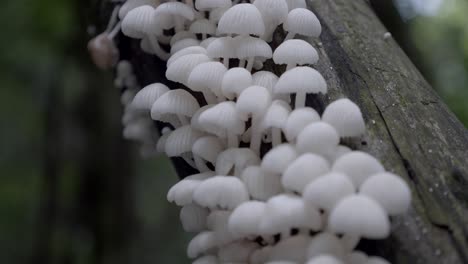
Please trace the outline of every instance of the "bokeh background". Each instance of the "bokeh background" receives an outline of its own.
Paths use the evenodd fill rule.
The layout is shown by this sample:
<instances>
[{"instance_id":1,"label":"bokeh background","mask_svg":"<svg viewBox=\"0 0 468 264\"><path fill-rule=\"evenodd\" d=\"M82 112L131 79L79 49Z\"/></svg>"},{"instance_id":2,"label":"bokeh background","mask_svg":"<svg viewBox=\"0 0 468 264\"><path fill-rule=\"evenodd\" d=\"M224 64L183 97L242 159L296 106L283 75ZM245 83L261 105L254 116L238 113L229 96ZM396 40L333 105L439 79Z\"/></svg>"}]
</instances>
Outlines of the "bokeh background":
<instances>
[{"instance_id":1,"label":"bokeh background","mask_svg":"<svg viewBox=\"0 0 468 264\"><path fill-rule=\"evenodd\" d=\"M0 38L0 250L0 263L36 263L40 264L71 263L95 264L108 263L186 263L185 250L189 237L183 233L178 221L178 209L166 202L166 191L177 179L167 160L162 157L145 160L139 159L137 147L121 138L120 118L122 113L117 89L112 86L112 73L98 71L89 60L85 48L95 21L99 21L96 13L98 1L88 0L4 0L0 9L0 23L2 27ZM444 100L464 124L468 126L468 14L468 0L372 0L373 6L389 30Z\"/></svg>"}]
</instances>

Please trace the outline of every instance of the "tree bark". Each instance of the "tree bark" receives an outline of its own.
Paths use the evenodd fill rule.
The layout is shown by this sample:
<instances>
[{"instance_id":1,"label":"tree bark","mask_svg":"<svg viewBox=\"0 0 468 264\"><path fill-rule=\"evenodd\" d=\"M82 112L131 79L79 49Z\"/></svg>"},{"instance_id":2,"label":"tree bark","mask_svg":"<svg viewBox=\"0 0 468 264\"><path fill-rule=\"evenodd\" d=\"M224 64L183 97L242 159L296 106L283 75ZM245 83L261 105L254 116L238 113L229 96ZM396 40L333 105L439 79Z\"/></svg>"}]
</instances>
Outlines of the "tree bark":
<instances>
[{"instance_id":1,"label":"tree bark","mask_svg":"<svg viewBox=\"0 0 468 264\"><path fill-rule=\"evenodd\" d=\"M323 106L340 97L348 97L360 106L367 124L367 134L358 142L350 142L354 148L368 152L380 159L388 170L402 176L411 186L413 197L412 207L407 213L392 219L392 234L388 239L379 241L364 241L358 246L367 252L382 256L394 263L444 263L451 264L468 263L468 162L468 132L443 102L392 38L383 38L387 31L373 11L368 0L309 0L309 7L319 17L323 30L319 40L311 40L319 52L320 60L315 67L327 80L329 92L326 96L308 97L307 104L321 111ZM136 41L120 38L122 54L133 63L142 86L156 81L168 83L164 78L164 64L152 57L141 52ZM267 62L267 67L279 75L285 70ZM182 177L190 173L177 162L176 167ZM275 32L275 44L280 43L285 36L281 32ZM174 88L181 86L172 84Z\"/></svg>"}]
</instances>

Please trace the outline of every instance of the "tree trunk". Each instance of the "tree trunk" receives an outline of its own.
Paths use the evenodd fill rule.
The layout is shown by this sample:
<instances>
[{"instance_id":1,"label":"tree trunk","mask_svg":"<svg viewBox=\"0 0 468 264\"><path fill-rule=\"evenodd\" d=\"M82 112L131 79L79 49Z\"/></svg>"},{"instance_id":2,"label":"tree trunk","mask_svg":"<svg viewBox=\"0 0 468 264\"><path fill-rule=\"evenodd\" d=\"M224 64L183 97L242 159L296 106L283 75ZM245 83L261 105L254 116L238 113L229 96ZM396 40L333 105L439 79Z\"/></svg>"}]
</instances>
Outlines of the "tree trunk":
<instances>
[{"instance_id":1,"label":"tree trunk","mask_svg":"<svg viewBox=\"0 0 468 264\"><path fill-rule=\"evenodd\" d=\"M315 0L308 3L321 22L323 29L320 39L312 42L319 52L320 60L316 68L327 80L330 93L322 97L309 97L307 104L320 112L323 105L341 97L348 97L360 106L367 124L367 134L358 142L351 142L354 148L363 150L379 158L387 169L401 175L411 186L413 193L412 208L406 214L392 218L392 234L388 239L379 241L364 241L359 245L369 253L383 256L393 263L468 263L468 162L468 132L451 112L392 38L383 37L387 31L373 11L368 0ZM164 78L164 64L140 51L138 42L121 37L121 52L133 63L142 86L156 81L168 83ZM285 68L267 64L276 74L281 74ZM178 162L176 166L181 176L189 174ZM275 42L280 43L285 34L276 31Z\"/></svg>"}]
</instances>

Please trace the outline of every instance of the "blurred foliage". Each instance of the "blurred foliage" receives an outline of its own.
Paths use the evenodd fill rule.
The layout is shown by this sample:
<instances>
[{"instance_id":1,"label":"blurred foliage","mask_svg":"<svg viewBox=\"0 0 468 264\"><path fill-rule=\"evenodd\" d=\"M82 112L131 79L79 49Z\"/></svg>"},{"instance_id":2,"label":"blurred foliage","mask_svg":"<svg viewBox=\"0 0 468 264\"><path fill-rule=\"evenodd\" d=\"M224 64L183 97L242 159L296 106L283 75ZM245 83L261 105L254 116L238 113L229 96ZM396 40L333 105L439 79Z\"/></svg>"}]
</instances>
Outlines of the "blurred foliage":
<instances>
[{"instance_id":1,"label":"blurred foliage","mask_svg":"<svg viewBox=\"0 0 468 264\"><path fill-rule=\"evenodd\" d=\"M468 10L468 1L464 0L444 0L440 9L434 16L418 16L409 21L411 41L419 53L418 55L423 65L425 76L463 123L468 127L468 18L467 14Z\"/></svg>"},{"instance_id":2,"label":"blurred foliage","mask_svg":"<svg viewBox=\"0 0 468 264\"><path fill-rule=\"evenodd\" d=\"M42 248L50 263L187 263L184 252L188 239L178 222L178 208L167 203L165 197L168 189L177 179L167 160L163 158L141 161L133 147L121 140L119 93L112 86L111 74L99 72L91 65L86 55L87 25L86 16L91 16L89 9L97 1L67 0L6 0L0 10L0 22L3 26L0 41L0 118L2 125L0 132L0 258L3 263L34 263L42 243L49 243ZM408 28L412 33L411 41L420 53L418 59L423 61L422 70L447 103L464 123L468 126L468 31L467 2L462 0L446 0L439 14L432 17L416 17L409 21ZM92 195L87 194L89 184L97 190ZM120 225L116 224L119 216L126 217ZM44 217L49 205L53 214ZM53 204L48 204L47 197L54 197ZM96 217L95 223L89 219L90 215ZM102 244L123 244L112 247ZM50 239L42 236L50 232ZM126 233L116 237L115 233Z\"/></svg>"}]
</instances>

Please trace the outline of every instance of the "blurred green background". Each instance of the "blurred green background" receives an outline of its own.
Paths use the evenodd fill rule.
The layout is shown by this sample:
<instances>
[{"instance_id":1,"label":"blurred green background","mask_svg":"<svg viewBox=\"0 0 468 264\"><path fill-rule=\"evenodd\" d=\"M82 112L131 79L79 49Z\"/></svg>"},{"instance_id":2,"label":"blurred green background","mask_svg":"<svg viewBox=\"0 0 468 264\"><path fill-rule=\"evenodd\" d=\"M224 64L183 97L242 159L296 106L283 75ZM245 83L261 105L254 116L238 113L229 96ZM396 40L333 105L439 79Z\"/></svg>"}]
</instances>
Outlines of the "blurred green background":
<instances>
[{"instance_id":1,"label":"blurred green background","mask_svg":"<svg viewBox=\"0 0 468 264\"><path fill-rule=\"evenodd\" d=\"M89 26L97 20L97 1L71 0L5 0L0 9L0 22L3 26L0 44L0 114L2 122L0 135L0 263L114 263L187 263L184 249L190 237L182 232L178 219L178 208L167 203L165 198L167 190L177 179L167 160L161 157L145 161L139 158L136 146L121 139L119 91L112 87L112 74L98 71L91 65L86 52ZM379 15L395 37L450 107L464 124L468 125L468 5L465 0L374 0L373 4Z\"/></svg>"}]
</instances>

